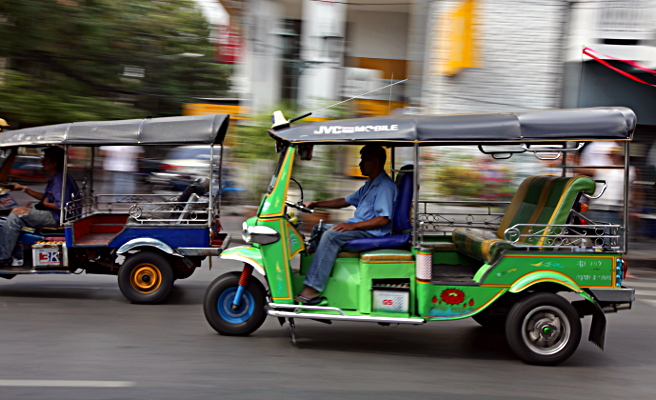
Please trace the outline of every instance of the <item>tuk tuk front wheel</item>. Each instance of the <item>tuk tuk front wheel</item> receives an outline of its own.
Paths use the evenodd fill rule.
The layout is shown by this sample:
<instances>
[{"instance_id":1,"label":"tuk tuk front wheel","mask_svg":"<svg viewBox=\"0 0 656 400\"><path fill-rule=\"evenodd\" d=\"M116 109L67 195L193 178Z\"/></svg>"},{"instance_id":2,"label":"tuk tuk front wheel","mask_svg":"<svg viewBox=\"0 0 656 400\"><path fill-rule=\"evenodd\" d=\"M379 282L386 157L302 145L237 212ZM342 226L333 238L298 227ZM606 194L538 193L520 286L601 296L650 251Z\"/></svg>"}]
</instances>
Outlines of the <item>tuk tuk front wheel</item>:
<instances>
[{"instance_id":1,"label":"tuk tuk front wheel","mask_svg":"<svg viewBox=\"0 0 656 400\"><path fill-rule=\"evenodd\" d=\"M160 302L167 297L173 285L174 278L174 274L168 260L163 256L157 253L148 251L143 251L128 257L118 272L118 281L119 287L124 296L133 303L142 304L155 304Z\"/></svg>"},{"instance_id":2,"label":"tuk tuk front wheel","mask_svg":"<svg viewBox=\"0 0 656 400\"><path fill-rule=\"evenodd\" d=\"M549 365L556 365L566 360L576 351L581 339L581 324L578 314L575 309L567 300L553 293L535 293L521 300L512 307L506 321L506 332L507 340L511 348L520 359L528 364Z\"/></svg>"},{"instance_id":3,"label":"tuk tuk front wheel","mask_svg":"<svg viewBox=\"0 0 656 400\"><path fill-rule=\"evenodd\" d=\"M240 273L236 272L229 272L215 279L207 289L204 300L204 313L209 324L220 334L230 336L246 336L258 329L263 323L266 318L265 306L266 298L266 290L260 281L254 277L250 279L242 295L238 309L233 309L233 302L238 288Z\"/></svg>"}]
</instances>

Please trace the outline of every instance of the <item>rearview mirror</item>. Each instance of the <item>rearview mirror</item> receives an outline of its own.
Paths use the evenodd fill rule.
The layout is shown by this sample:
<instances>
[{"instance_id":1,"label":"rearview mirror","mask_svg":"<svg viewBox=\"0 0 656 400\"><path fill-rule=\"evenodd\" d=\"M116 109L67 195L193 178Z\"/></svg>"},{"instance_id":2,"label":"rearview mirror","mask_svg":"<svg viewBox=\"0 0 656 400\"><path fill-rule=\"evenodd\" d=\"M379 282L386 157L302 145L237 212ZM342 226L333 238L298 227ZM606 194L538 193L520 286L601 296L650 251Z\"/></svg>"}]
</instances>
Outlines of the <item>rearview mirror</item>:
<instances>
[{"instance_id":1,"label":"rearview mirror","mask_svg":"<svg viewBox=\"0 0 656 400\"><path fill-rule=\"evenodd\" d=\"M301 160L311 160L312 158L313 146L311 145L300 145L298 149L298 153L300 156Z\"/></svg>"}]
</instances>

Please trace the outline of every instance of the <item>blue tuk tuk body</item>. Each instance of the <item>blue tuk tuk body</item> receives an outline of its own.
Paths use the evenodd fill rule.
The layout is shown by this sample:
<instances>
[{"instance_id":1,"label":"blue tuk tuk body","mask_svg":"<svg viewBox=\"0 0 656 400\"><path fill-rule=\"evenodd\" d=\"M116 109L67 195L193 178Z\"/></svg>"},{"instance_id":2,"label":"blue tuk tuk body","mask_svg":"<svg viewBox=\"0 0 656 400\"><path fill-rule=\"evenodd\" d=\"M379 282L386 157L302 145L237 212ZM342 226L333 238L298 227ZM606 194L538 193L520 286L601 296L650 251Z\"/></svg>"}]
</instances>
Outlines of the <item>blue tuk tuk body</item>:
<instances>
[{"instance_id":1,"label":"blue tuk tuk body","mask_svg":"<svg viewBox=\"0 0 656 400\"><path fill-rule=\"evenodd\" d=\"M206 257L219 255L229 243L229 235L220 232L220 199L212 187L214 166L210 163L207 178L198 180L178 194L168 195L123 193L99 194L94 191L93 168L89 168L81 193L62 208L60 218L61 226L37 230L23 228L14 255L13 266L0 269L0 277L10 279L17 275L86 273L118 275L119 289L133 303L159 303L167 297L174 280L188 278ZM133 145L144 146L201 144L210 146L212 157L225 137L229 121L228 115L215 115L157 118L134 120L73 123L10 131L0 137L0 149L6 150L7 156L0 172L0 180L7 181L9 169L19 146L41 147L48 146L62 146L68 151L73 146L91 147L91 166L97 147L109 145Z\"/></svg>"}]
</instances>

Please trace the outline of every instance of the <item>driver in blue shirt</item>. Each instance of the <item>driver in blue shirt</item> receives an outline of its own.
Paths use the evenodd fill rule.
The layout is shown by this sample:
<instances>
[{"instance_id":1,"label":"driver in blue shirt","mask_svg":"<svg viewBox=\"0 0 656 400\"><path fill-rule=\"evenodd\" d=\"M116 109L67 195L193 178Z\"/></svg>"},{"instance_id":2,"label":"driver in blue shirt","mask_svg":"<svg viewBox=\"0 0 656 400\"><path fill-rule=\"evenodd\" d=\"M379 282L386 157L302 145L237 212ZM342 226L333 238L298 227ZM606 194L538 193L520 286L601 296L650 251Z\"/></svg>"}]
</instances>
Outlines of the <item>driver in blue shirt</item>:
<instances>
[{"instance_id":1,"label":"driver in blue shirt","mask_svg":"<svg viewBox=\"0 0 656 400\"><path fill-rule=\"evenodd\" d=\"M325 225L326 229L322 234L313 259L307 273L303 290L294 298L297 302L306 305L316 305L325 300L320 294L325 288L338 253L343 245L353 239L388 235L392 230L393 210L397 195L397 186L384 170L386 158L386 153L382 146L371 144L362 147L360 167L362 175L367 176L368 180L359 190L344 198L306 203L307 207L313 209L317 207L334 208L343 208L351 205L357 207L353 217L348 219L347 222L334 225Z\"/></svg>"}]
</instances>

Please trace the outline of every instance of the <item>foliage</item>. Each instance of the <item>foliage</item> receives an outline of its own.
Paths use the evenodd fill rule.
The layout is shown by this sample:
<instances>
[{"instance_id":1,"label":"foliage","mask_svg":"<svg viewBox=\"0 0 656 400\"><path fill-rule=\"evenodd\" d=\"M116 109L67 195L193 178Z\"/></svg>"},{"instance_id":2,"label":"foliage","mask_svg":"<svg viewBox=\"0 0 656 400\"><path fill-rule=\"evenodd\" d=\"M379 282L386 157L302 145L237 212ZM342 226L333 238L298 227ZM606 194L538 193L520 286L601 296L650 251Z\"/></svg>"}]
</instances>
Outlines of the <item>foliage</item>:
<instances>
[{"instance_id":1,"label":"foliage","mask_svg":"<svg viewBox=\"0 0 656 400\"><path fill-rule=\"evenodd\" d=\"M273 160L277 158L277 154L274 149L275 143L273 139L269 136L267 132L271 127L271 113L252 116L247 123L237 126L236 132L237 136L236 141L237 145L233 152L234 157L243 160ZM293 113L283 112L287 117Z\"/></svg>"},{"instance_id":2,"label":"foliage","mask_svg":"<svg viewBox=\"0 0 656 400\"><path fill-rule=\"evenodd\" d=\"M438 187L439 193L446 196L465 197L474 197L478 195L484 187L484 183L478 171L467 166L451 165L440 168L437 175Z\"/></svg>"},{"instance_id":3,"label":"foliage","mask_svg":"<svg viewBox=\"0 0 656 400\"><path fill-rule=\"evenodd\" d=\"M500 160L493 162L489 156L472 155L460 153L456 150L452 152L444 150L431 170L429 180L435 184L437 193L442 196L471 199L479 199L493 201L510 199L515 190L513 183L514 173Z\"/></svg>"},{"instance_id":4,"label":"foliage","mask_svg":"<svg viewBox=\"0 0 656 400\"><path fill-rule=\"evenodd\" d=\"M180 114L182 103L192 97L222 95L227 89L228 70L224 66L209 62L215 49L209 39L210 29L193 0L3 0L0 4L0 55L7 59L7 69L0 79L0 108L3 118L29 125L100 119L115 119L149 115L156 116Z\"/></svg>"}]
</instances>

